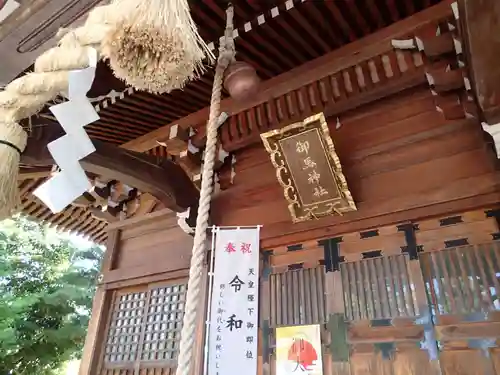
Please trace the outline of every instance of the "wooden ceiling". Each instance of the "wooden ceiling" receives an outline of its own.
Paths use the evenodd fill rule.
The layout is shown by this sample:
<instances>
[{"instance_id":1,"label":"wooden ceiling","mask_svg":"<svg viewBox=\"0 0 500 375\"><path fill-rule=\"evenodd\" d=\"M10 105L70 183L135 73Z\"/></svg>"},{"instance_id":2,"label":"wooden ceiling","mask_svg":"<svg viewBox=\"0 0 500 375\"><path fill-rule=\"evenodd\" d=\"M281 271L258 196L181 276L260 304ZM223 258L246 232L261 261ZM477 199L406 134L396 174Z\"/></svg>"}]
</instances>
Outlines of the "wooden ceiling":
<instances>
[{"instance_id":1,"label":"wooden ceiling","mask_svg":"<svg viewBox=\"0 0 500 375\"><path fill-rule=\"evenodd\" d=\"M97 243L103 244L107 237L106 230L107 220L97 218L87 209L74 206L70 206L62 212L55 215L42 203L37 198L31 194L46 178L37 178L35 179L27 179L19 182L19 186L22 196L21 208L23 213L36 220L50 225L58 229L77 233Z\"/></svg>"},{"instance_id":2,"label":"wooden ceiling","mask_svg":"<svg viewBox=\"0 0 500 375\"><path fill-rule=\"evenodd\" d=\"M237 59L245 61L252 65L264 81L270 79L346 45L435 4L441 0L348 0L344 1L268 0L232 0L235 7L235 24L238 35L236 39ZM187 85L185 89L162 95L155 95L143 92L127 92L115 98L104 98L98 103L100 120L86 127L89 137L118 145L124 144L209 105L213 78L213 68L209 66L203 77ZM24 180L19 184L23 193L23 211L33 217L52 223L65 230L74 230L98 242L106 240L106 221L100 220L80 207L69 206L62 214L54 215L31 195L31 191L43 181L43 177ZM208 42L214 42L223 34L225 2L210 0L190 0L193 17L198 25L202 36ZM120 91L124 90L123 84L114 80L100 80L105 83L104 92L113 89ZM149 151L160 158L172 158L163 146L159 146ZM112 75L108 67L103 62L100 69L104 77ZM95 96L103 95L102 85Z\"/></svg>"}]
</instances>

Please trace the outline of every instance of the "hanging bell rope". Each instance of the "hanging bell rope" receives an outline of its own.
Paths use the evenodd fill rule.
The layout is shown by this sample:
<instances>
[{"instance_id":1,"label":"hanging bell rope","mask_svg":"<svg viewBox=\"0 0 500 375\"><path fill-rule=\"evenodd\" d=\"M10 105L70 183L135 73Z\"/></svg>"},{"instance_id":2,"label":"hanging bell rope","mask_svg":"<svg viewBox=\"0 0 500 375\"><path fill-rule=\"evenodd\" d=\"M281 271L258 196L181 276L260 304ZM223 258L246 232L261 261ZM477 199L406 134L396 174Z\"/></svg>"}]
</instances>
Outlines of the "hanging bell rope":
<instances>
[{"instance_id":1,"label":"hanging bell rope","mask_svg":"<svg viewBox=\"0 0 500 375\"><path fill-rule=\"evenodd\" d=\"M73 70L87 68L89 63L88 47L96 48L99 52L101 42L108 29L108 23L115 12L111 6L100 6L91 11L84 25L71 31L63 31L58 46L47 51L36 60L33 73L29 73L11 82L0 94L0 220L7 218L16 212L20 202L18 188L18 179L20 156L26 146L28 136L18 121L38 113L46 103L67 90L69 72Z\"/></svg>"},{"instance_id":2,"label":"hanging bell rope","mask_svg":"<svg viewBox=\"0 0 500 375\"><path fill-rule=\"evenodd\" d=\"M198 315L203 310L199 309L200 296L202 287L202 276L203 264L206 252L206 243L211 197L213 189L213 181L217 139L217 121L219 117L222 84L225 70L234 59L235 51L233 36L233 8L230 4L225 14L227 18L225 34L220 43L218 60L215 71L207 130L207 137L198 212L191 261L182 330L176 375L190 375L194 356L194 345L196 337L196 326Z\"/></svg>"},{"instance_id":3,"label":"hanging bell rope","mask_svg":"<svg viewBox=\"0 0 500 375\"><path fill-rule=\"evenodd\" d=\"M167 93L176 89L181 89L191 80L197 77L204 71L203 60L208 56L209 62L213 61L213 54L199 34L190 13L189 5L187 0L114 0L113 4L117 10L117 18L103 42L103 54L107 58L116 76L135 88L155 93Z\"/></svg>"}]
</instances>

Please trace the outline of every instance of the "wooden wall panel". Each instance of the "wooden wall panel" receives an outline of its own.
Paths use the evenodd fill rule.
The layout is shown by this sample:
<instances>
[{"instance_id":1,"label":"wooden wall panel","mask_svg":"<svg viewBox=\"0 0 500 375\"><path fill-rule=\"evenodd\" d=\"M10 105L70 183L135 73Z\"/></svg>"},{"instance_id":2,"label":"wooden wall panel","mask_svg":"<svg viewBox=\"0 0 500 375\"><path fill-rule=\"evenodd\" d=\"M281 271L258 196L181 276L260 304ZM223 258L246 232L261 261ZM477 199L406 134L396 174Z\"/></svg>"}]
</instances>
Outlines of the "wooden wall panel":
<instances>
[{"instance_id":1,"label":"wooden wall panel","mask_svg":"<svg viewBox=\"0 0 500 375\"><path fill-rule=\"evenodd\" d=\"M302 325L311 324L322 324L326 322L324 280L325 276L324 267L319 267L308 269L302 269L280 273L275 273L270 275L269 289L270 303L270 327L274 328L282 326Z\"/></svg>"},{"instance_id":2,"label":"wooden wall panel","mask_svg":"<svg viewBox=\"0 0 500 375\"><path fill-rule=\"evenodd\" d=\"M176 272L176 277L182 277L189 269L192 244L192 237L185 233L177 224L176 214L166 209L139 218L126 220L115 224L110 225L109 231L119 231L119 239L117 243L117 248L112 267L103 275L104 283L121 282L119 286L123 286L123 281L128 280L142 278L144 282L149 282L147 278L160 274Z\"/></svg>"},{"instance_id":3,"label":"wooden wall panel","mask_svg":"<svg viewBox=\"0 0 500 375\"><path fill-rule=\"evenodd\" d=\"M109 225L108 247L102 265L102 275L93 309L92 318L79 375L158 374L173 374L175 370L175 359L185 302L184 295L186 289L192 242L192 237L185 233L178 227L176 214L167 209ZM205 315L201 313L197 322L196 337L197 347L202 348ZM197 351L193 373L201 371L201 349ZM206 304L206 288L202 289L199 310L204 311ZM202 278L205 285L207 280L207 270L204 266Z\"/></svg>"},{"instance_id":4,"label":"wooden wall panel","mask_svg":"<svg viewBox=\"0 0 500 375\"><path fill-rule=\"evenodd\" d=\"M361 252L381 251L385 254L395 253L396 254L401 252L401 248L406 245L404 234L402 231L398 231L397 226L393 225L394 226L378 228L377 227L378 235L366 238L361 237L361 233L352 233L343 236L340 245L340 250L343 256L348 260L358 260ZM385 229L385 234L381 231Z\"/></svg>"},{"instance_id":5,"label":"wooden wall panel","mask_svg":"<svg viewBox=\"0 0 500 375\"><path fill-rule=\"evenodd\" d=\"M324 257L324 248L316 243L312 246L305 246L300 250L289 251L280 249L275 249L270 256L270 265L275 272L282 272L287 269L289 266L301 264L303 268L313 268L318 266Z\"/></svg>"},{"instance_id":6,"label":"wooden wall panel","mask_svg":"<svg viewBox=\"0 0 500 375\"><path fill-rule=\"evenodd\" d=\"M478 210L441 218L436 218L422 221L418 223L418 229L416 233L417 244L421 246L423 251L438 251L446 247L455 247L457 243L461 245L474 245L486 243L495 238L495 233L498 232L498 226L494 217L488 217L484 210Z\"/></svg>"},{"instance_id":7,"label":"wooden wall panel","mask_svg":"<svg viewBox=\"0 0 500 375\"><path fill-rule=\"evenodd\" d=\"M335 236L372 227L467 210L496 203L500 197L497 188L497 178L492 155L484 143L480 125L473 120L464 119L453 121L445 120L435 107L432 96L428 88L413 90L345 114L339 120L340 128L334 118L329 118L330 132L358 210L340 217L330 217L298 224L292 224L288 208L268 155L261 145L237 152L236 159L234 185L215 198L213 210L215 222L219 225L245 225L264 224L261 235L263 248L272 248L282 245Z\"/></svg>"},{"instance_id":8,"label":"wooden wall panel","mask_svg":"<svg viewBox=\"0 0 500 375\"><path fill-rule=\"evenodd\" d=\"M152 233L144 237L139 237L136 242L124 241L120 250L117 263L117 268L130 268L144 265L145 260L148 259L150 264L154 266L153 262L162 260L169 259L169 264L172 270L180 269L189 267L189 256L192 246L192 239L178 227L170 231ZM176 231L181 231L183 235L187 237L184 240L180 238L176 240L171 240L177 236ZM178 257L170 257L173 252L178 253Z\"/></svg>"},{"instance_id":9,"label":"wooden wall panel","mask_svg":"<svg viewBox=\"0 0 500 375\"><path fill-rule=\"evenodd\" d=\"M343 282L345 314L347 319L353 321L384 319L392 319L400 317L413 317L419 314L414 292L411 287L411 281L408 269L408 257L403 255L381 257L353 262L341 263L340 268Z\"/></svg>"}]
</instances>

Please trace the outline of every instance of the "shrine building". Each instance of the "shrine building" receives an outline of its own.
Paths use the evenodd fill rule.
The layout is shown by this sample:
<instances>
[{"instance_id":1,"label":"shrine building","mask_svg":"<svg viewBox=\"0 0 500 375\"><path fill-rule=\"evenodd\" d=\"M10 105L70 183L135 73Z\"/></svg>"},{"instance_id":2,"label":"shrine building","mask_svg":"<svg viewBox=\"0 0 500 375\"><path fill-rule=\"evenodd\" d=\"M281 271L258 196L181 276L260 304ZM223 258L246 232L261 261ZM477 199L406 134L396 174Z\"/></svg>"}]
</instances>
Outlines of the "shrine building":
<instances>
[{"instance_id":1,"label":"shrine building","mask_svg":"<svg viewBox=\"0 0 500 375\"><path fill-rule=\"evenodd\" d=\"M500 375L500 163L500 1L491 0L233 0L235 60L226 72L219 111L213 184L197 314L190 373L194 375L233 375L228 366L219 372L218 361L233 342L217 343L218 331L225 340L242 328L253 334L239 334L247 347L231 357L242 373L258 375L422 375ZM206 63L206 71L180 90L157 94L139 90L116 78L108 61L99 60L87 97L99 118L84 127L96 150L78 161L92 187L56 213L33 193L61 171L46 145L65 134L50 106L66 101L64 94L49 102L37 113L19 121L28 134L27 147L21 152L18 181L23 214L62 230L79 234L106 247L79 375L172 375L176 372L202 178L215 65ZM82 26L91 10L108 2L97 0L0 0L0 83L2 87L36 69L35 59L58 44L57 30ZM227 1L189 0L190 12L201 36L216 56L225 32ZM214 300L244 290L248 322ZM257 228L257 241L215 241L219 229ZM254 256L255 266L229 260L232 254ZM229 272L225 282L217 282L221 268ZM236 94L247 85L254 85L256 90ZM228 258L220 261L218 245Z\"/></svg>"}]
</instances>

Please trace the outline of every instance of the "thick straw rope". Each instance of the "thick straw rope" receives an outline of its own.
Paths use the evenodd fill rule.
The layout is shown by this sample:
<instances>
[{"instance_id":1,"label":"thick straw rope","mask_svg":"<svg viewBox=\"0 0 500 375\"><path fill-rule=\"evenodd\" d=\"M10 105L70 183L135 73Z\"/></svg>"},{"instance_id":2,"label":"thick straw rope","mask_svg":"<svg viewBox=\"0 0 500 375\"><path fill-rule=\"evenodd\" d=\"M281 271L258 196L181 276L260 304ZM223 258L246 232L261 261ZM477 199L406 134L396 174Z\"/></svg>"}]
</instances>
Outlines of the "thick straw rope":
<instances>
[{"instance_id":1,"label":"thick straw rope","mask_svg":"<svg viewBox=\"0 0 500 375\"><path fill-rule=\"evenodd\" d=\"M20 154L17 150L24 151L27 141L27 134L18 122L23 119L32 116L42 109L45 104L60 94L67 92L69 72L73 70L87 68L89 64L88 48L90 47L100 50L101 42L108 30L108 24L112 21L111 17L116 13L112 5L107 5L96 8L90 12L85 24L81 27L64 33L57 47L48 50L36 60L34 71L11 82L0 93L0 154L0 220L10 216L15 212L19 204L19 194L17 186L17 177Z\"/></svg>"},{"instance_id":2,"label":"thick straw rope","mask_svg":"<svg viewBox=\"0 0 500 375\"><path fill-rule=\"evenodd\" d=\"M53 99L58 95L67 91L68 85L68 73L73 70L88 68L89 62L88 47L93 47L99 51L101 42L108 29L109 15L113 14L111 5L95 8L89 15L84 26L67 32L61 39L58 46L47 51L36 60L34 72L25 75L13 81L5 87L4 91L0 92L0 121L6 123L15 122L35 114L49 101Z\"/></svg>"},{"instance_id":3,"label":"thick straw rope","mask_svg":"<svg viewBox=\"0 0 500 375\"><path fill-rule=\"evenodd\" d=\"M213 85L209 118L207 128L207 138L198 211L190 269L185 308L176 375L190 375L194 354L194 345L196 338L196 327L200 296L203 264L205 255L210 203L213 189L213 180L217 138L217 123L220 111L221 92L224 73L229 64L233 61L235 54L233 36L233 9L230 5L226 12L227 18L225 36L221 41Z\"/></svg>"}]
</instances>

